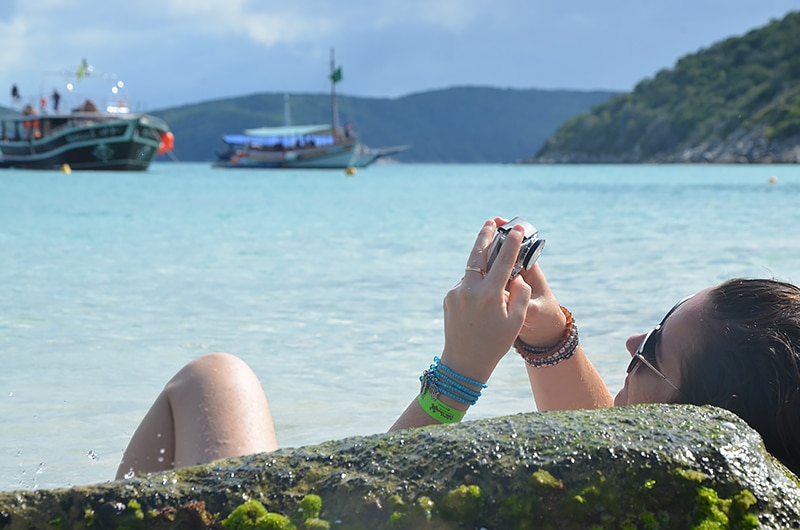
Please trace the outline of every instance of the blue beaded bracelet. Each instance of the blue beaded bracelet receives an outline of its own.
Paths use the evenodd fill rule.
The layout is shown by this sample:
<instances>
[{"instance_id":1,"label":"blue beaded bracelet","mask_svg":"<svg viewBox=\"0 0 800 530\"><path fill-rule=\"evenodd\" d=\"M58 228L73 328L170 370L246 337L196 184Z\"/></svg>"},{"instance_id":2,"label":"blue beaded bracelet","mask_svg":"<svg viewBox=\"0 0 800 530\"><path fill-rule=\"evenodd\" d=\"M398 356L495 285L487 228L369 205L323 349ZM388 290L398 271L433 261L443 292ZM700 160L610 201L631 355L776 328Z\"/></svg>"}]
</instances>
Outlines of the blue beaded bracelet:
<instances>
[{"instance_id":1,"label":"blue beaded bracelet","mask_svg":"<svg viewBox=\"0 0 800 530\"><path fill-rule=\"evenodd\" d=\"M434 357L434 363L430 365L429 369L424 371L420 377L421 385L421 393L429 392L432 398L436 400L440 394L445 395L461 403L468 405L474 405L482 394L481 391L470 388L459 382L460 381L479 388L484 389L488 387L488 385L470 378L460 375L442 363L438 357Z\"/></svg>"},{"instance_id":2,"label":"blue beaded bracelet","mask_svg":"<svg viewBox=\"0 0 800 530\"><path fill-rule=\"evenodd\" d=\"M487 384L474 380L456 373L451 369L442 363L438 357L434 357L434 362L437 368L441 368L444 372L453 377L469 384L483 388L487 388Z\"/></svg>"}]
</instances>

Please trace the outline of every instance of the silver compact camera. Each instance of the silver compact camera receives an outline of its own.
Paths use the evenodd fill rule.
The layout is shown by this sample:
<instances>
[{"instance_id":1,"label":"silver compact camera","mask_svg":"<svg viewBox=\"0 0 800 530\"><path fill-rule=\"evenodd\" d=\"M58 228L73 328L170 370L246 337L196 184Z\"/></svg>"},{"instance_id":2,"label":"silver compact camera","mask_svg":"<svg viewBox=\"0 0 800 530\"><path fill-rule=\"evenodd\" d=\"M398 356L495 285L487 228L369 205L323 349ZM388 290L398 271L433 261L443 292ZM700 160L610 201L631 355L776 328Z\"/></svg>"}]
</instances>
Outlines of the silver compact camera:
<instances>
[{"instance_id":1,"label":"silver compact camera","mask_svg":"<svg viewBox=\"0 0 800 530\"><path fill-rule=\"evenodd\" d=\"M528 270L535 264L543 249L545 242L543 239L538 239L538 230L530 223L518 217L515 217L507 223L499 227L496 232L489 250L487 268L488 272L500 251L502 245L511 229L517 225L523 226L525 230L524 237L515 263L511 275L512 279L523 270Z\"/></svg>"}]
</instances>

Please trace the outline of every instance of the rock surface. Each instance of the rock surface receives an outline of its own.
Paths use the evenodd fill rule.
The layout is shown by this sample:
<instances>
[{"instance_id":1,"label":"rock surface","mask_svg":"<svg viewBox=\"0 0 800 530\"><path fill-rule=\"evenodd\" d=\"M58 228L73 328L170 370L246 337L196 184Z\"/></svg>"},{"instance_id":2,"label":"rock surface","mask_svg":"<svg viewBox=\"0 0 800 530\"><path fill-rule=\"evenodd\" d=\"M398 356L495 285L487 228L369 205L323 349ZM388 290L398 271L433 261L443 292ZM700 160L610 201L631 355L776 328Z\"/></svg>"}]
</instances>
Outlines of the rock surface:
<instances>
[{"instance_id":1,"label":"rock surface","mask_svg":"<svg viewBox=\"0 0 800 530\"><path fill-rule=\"evenodd\" d=\"M800 481L766 452L757 433L729 412L709 407L650 405L589 411L533 413L333 441L314 446L287 449L116 482L65 489L0 492L0 529L145 528L487 528L797 528L800 523Z\"/></svg>"}]
</instances>

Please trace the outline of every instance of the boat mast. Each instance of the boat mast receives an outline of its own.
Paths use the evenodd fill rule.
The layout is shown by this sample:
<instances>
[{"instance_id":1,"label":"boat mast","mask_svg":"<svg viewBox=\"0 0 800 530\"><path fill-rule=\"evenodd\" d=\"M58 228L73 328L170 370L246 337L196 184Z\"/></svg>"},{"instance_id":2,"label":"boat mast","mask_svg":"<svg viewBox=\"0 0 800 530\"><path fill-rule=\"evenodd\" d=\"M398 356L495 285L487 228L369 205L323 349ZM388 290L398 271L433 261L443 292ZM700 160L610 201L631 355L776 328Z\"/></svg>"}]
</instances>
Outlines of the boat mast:
<instances>
[{"instance_id":1,"label":"boat mast","mask_svg":"<svg viewBox=\"0 0 800 530\"><path fill-rule=\"evenodd\" d=\"M331 125L334 137L334 138L338 138L337 110L335 88L336 83L335 74L335 68L334 48L331 46L330 63L331 97Z\"/></svg>"}]
</instances>

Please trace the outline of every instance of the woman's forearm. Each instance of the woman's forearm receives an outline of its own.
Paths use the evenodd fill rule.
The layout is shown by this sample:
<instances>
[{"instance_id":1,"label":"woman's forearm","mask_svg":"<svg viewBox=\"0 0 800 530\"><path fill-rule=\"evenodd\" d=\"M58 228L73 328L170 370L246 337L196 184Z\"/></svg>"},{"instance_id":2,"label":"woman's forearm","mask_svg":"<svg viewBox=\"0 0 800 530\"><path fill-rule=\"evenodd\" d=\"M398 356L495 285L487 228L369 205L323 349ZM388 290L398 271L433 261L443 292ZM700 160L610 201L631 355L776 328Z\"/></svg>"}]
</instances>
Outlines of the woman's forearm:
<instances>
[{"instance_id":1,"label":"woman's forearm","mask_svg":"<svg viewBox=\"0 0 800 530\"><path fill-rule=\"evenodd\" d=\"M541 367L535 367L525 364L538 411L555 410L569 410L608 407L613 405L613 399L606 385L595 368L583 352L579 345L572 357L553 366Z\"/></svg>"}]
</instances>

